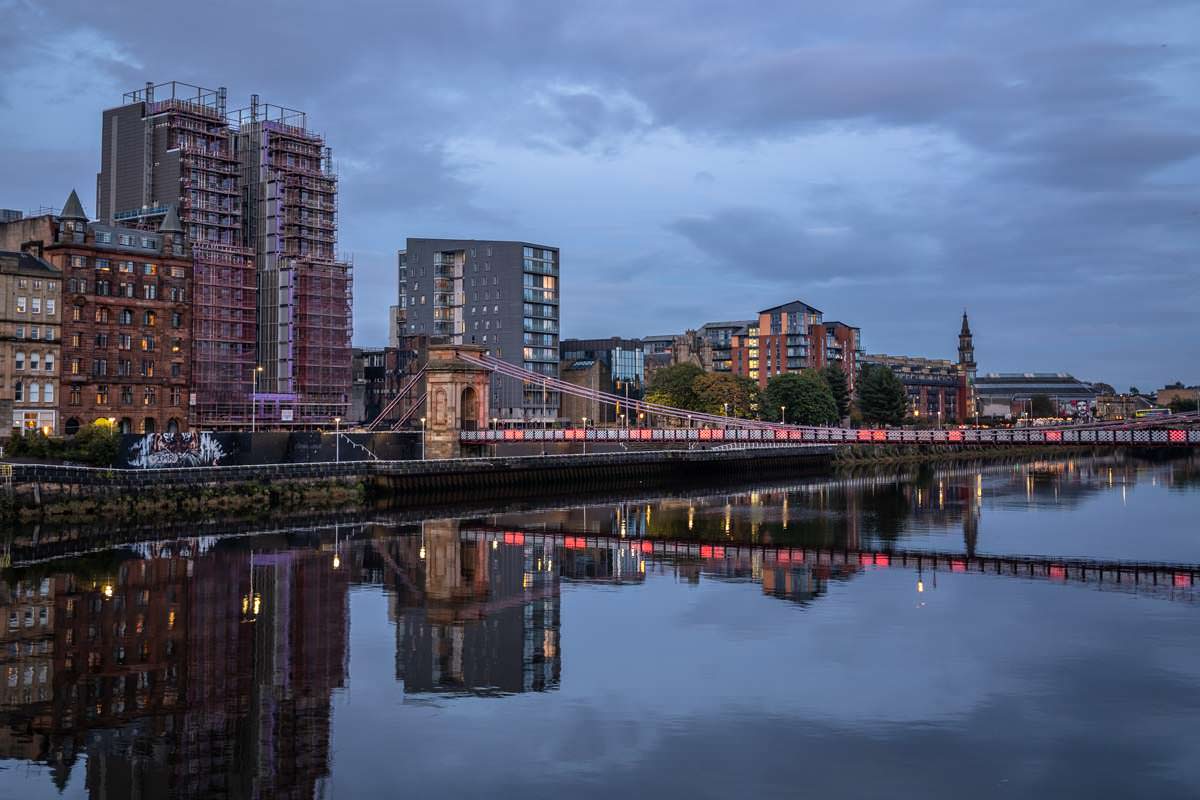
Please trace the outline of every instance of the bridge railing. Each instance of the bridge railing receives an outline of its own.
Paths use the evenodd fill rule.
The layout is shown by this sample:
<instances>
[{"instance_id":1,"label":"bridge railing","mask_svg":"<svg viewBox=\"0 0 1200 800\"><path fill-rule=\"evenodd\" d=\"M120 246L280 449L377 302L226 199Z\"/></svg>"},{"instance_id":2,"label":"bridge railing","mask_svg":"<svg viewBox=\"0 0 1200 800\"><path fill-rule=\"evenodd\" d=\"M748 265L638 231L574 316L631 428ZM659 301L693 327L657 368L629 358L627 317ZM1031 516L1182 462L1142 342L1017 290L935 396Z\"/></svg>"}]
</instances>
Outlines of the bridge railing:
<instances>
[{"instance_id":1,"label":"bridge railing","mask_svg":"<svg viewBox=\"0 0 1200 800\"><path fill-rule=\"evenodd\" d=\"M467 444L482 444L532 442L658 442L837 443L884 445L889 444L1076 444L1148 446L1200 446L1200 429L1171 428L1097 429L962 429L928 430L830 428L778 428L765 429L723 428L625 428L493 429L460 432L460 441Z\"/></svg>"}]
</instances>

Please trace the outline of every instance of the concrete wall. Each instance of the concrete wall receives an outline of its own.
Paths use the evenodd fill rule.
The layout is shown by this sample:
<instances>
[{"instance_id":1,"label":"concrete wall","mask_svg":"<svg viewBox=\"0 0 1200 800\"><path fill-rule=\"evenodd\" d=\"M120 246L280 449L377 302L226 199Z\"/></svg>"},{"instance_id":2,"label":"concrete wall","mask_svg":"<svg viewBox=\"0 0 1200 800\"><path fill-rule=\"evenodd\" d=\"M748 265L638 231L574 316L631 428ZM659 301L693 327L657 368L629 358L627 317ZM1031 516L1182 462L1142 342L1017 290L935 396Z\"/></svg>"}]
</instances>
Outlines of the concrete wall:
<instances>
[{"instance_id":1,"label":"concrete wall","mask_svg":"<svg viewBox=\"0 0 1200 800\"><path fill-rule=\"evenodd\" d=\"M151 434L122 436L119 466L139 469L328 462L339 460L346 462L373 460L372 455L381 460L402 460L419 458L420 452L420 434L411 432L351 433L341 434L310 432L220 433L203 432L186 434Z\"/></svg>"}]
</instances>

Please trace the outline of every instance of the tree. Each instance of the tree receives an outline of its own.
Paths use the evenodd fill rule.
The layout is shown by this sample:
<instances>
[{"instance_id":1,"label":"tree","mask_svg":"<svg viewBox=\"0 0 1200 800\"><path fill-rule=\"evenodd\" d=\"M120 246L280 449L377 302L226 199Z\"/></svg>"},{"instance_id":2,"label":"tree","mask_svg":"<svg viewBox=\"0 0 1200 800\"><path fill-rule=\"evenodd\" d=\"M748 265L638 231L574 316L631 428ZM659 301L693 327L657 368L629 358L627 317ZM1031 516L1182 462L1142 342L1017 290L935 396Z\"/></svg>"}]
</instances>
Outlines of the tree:
<instances>
[{"instance_id":1,"label":"tree","mask_svg":"<svg viewBox=\"0 0 1200 800\"><path fill-rule=\"evenodd\" d=\"M82 462L96 466L109 466L115 463L120 451L120 434L116 427L106 420L99 420L82 428L70 441L70 455Z\"/></svg>"},{"instance_id":2,"label":"tree","mask_svg":"<svg viewBox=\"0 0 1200 800\"><path fill-rule=\"evenodd\" d=\"M839 419L845 418L849 412L850 398L847 377L845 371L839 366L835 364L829 364L823 368L820 373L828 385L834 397L838 412Z\"/></svg>"},{"instance_id":3,"label":"tree","mask_svg":"<svg viewBox=\"0 0 1200 800\"><path fill-rule=\"evenodd\" d=\"M1132 395L1140 395L1141 393L1137 386L1131 386L1129 392Z\"/></svg>"},{"instance_id":4,"label":"tree","mask_svg":"<svg viewBox=\"0 0 1200 800\"><path fill-rule=\"evenodd\" d=\"M1035 418L1045 418L1058 416L1058 412L1051 398L1044 394L1037 394L1032 396L1030 406L1031 416Z\"/></svg>"},{"instance_id":5,"label":"tree","mask_svg":"<svg viewBox=\"0 0 1200 800\"><path fill-rule=\"evenodd\" d=\"M838 418L837 405L829 386L816 370L805 370L800 373L786 373L770 379L763 394L764 415L773 420L784 419L783 407L786 407L786 422L807 425L823 425L836 422Z\"/></svg>"},{"instance_id":6,"label":"tree","mask_svg":"<svg viewBox=\"0 0 1200 800\"><path fill-rule=\"evenodd\" d=\"M699 366L684 363L663 368L656 372L648 388L646 399L650 402L686 410L699 410L699 401L693 389L693 383L705 373Z\"/></svg>"},{"instance_id":7,"label":"tree","mask_svg":"<svg viewBox=\"0 0 1200 800\"><path fill-rule=\"evenodd\" d=\"M898 425L902 423L907 413L908 402L904 386L890 369L881 365L867 365L862 370L858 383L858 406L865 422L873 424Z\"/></svg>"},{"instance_id":8,"label":"tree","mask_svg":"<svg viewBox=\"0 0 1200 800\"><path fill-rule=\"evenodd\" d=\"M692 382L692 390L698 401L696 410L714 414L726 414L734 417L749 418L759 403L759 391L756 383L748 378L720 373L703 373Z\"/></svg>"}]
</instances>

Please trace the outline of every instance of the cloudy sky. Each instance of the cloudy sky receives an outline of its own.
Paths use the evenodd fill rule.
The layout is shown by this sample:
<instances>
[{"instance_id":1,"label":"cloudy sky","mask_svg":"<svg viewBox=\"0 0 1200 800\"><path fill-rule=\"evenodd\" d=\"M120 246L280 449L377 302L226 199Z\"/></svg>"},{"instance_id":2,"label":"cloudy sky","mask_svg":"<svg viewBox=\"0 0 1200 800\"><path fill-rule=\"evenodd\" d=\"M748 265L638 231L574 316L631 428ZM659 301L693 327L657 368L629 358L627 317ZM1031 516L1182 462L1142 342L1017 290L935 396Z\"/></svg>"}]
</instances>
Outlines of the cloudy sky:
<instances>
[{"instance_id":1,"label":"cloudy sky","mask_svg":"<svg viewBox=\"0 0 1200 800\"><path fill-rule=\"evenodd\" d=\"M863 329L867 351L952 357L961 309L970 310L981 371L1063 371L1124 386L1200 381L1200 157L1200 107L1194 78L1200 65L1200 9L1193 0L1015 2L842 0L838 2L457 2L207 2L188 7L146 2L0 0L0 124L0 208L58 205L74 185L93 214L101 111L147 80L228 86L232 109L257 91L265 101L305 109L332 145L341 177L341 248L356 261L355 342L370 346L386 340L386 306L395 298L395 252L408 236L522 239L559 245L563 254L563 331L568 337L668 333L798 298Z\"/></svg>"}]
</instances>

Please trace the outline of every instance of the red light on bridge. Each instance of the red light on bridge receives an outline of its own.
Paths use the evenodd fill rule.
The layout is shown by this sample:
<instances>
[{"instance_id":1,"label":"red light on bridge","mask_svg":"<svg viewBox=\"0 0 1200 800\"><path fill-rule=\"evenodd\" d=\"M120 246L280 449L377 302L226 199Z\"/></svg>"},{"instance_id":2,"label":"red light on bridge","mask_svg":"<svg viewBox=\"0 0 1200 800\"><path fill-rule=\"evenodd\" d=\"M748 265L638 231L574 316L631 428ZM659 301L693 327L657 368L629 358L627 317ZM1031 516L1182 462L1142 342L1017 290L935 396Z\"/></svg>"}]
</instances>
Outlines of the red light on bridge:
<instances>
[{"instance_id":1,"label":"red light on bridge","mask_svg":"<svg viewBox=\"0 0 1200 800\"><path fill-rule=\"evenodd\" d=\"M1061 565L1051 565L1048 569L1048 577L1054 580L1066 580L1066 568Z\"/></svg>"},{"instance_id":2,"label":"red light on bridge","mask_svg":"<svg viewBox=\"0 0 1200 800\"><path fill-rule=\"evenodd\" d=\"M875 562L876 566L886 567L890 566L890 559L889 555L885 554L876 554L875 558Z\"/></svg>"},{"instance_id":3,"label":"red light on bridge","mask_svg":"<svg viewBox=\"0 0 1200 800\"><path fill-rule=\"evenodd\" d=\"M961 442L963 439L963 432L960 430L952 430L948 432L948 440L952 442Z\"/></svg>"},{"instance_id":4,"label":"red light on bridge","mask_svg":"<svg viewBox=\"0 0 1200 800\"><path fill-rule=\"evenodd\" d=\"M569 536L564 538L564 546L569 549L579 549L586 546L585 540L581 537L573 537Z\"/></svg>"},{"instance_id":5,"label":"red light on bridge","mask_svg":"<svg viewBox=\"0 0 1200 800\"><path fill-rule=\"evenodd\" d=\"M1174 586L1178 588L1184 588L1192 586L1192 576L1185 573L1174 573L1173 578Z\"/></svg>"},{"instance_id":6,"label":"red light on bridge","mask_svg":"<svg viewBox=\"0 0 1200 800\"><path fill-rule=\"evenodd\" d=\"M791 560L791 555L789 551L783 550L779 550L776 555L776 559L778 563L789 563Z\"/></svg>"},{"instance_id":7,"label":"red light on bridge","mask_svg":"<svg viewBox=\"0 0 1200 800\"><path fill-rule=\"evenodd\" d=\"M713 546L703 545L700 549L701 558L708 559L719 559L724 558L724 548L720 546Z\"/></svg>"},{"instance_id":8,"label":"red light on bridge","mask_svg":"<svg viewBox=\"0 0 1200 800\"><path fill-rule=\"evenodd\" d=\"M872 431L864 429L857 430L857 437L858 441L871 441L872 435Z\"/></svg>"},{"instance_id":9,"label":"red light on bridge","mask_svg":"<svg viewBox=\"0 0 1200 800\"><path fill-rule=\"evenodd\" d=\"M1185 430L1170 430L1168 433L1168 440L1173 443L1183 443L1187 441L1187 434Z\"/></svg>"},{"instance_id":10,"label":"red light on bridge","mask_svg":"<svg viewBox=\"0 0 1200 800\"><path fill-rule=\"evenodd\" d=\"M643 553L651 553L653 550L653 543L649 541L644 541L640 543L640 548Z\"/></svg>"},{"instance_id":11,"label":"red light on bridge","mask_svg":"<svg viewBox=\"0 0 1200 800\"><path fill-rule=\"evenodd\" d=\"M504 535L504 543L512 545L524 545L524 534L519 532L506 532Z\"/></svg>"},{"instance_id":12,"label":"red light on bridge","mask_svg":"<svg viewBox=\"0 0 1200 800\"><path fill-rule=\"evenodd\" d=\"M1062 431L1049 430L1051 431L1045 431L1045 441L1052 442L1058 442L1062 441Z\"/></svg>"},{"instance_id":13,"label":"red light on bridge","mask_svg":"<svg viewBox=\"0 0 1200 800\"><path fill-rule=\"evenodd\" d=\"M951 560L951 568L953 572L961 573L966 571L966 562L962 560Z\"/></svg>"},{"instance_id":14,"label":"red light on bridge","mask_svg":"<svg viewBox=\"0 0 1200 800\"><path fill-rule=\"evenodd\" d=\"M887 432L884 430L872 430L872 439L875 441L886 441L886 436Z\"/></svg>"}]
</instances>

